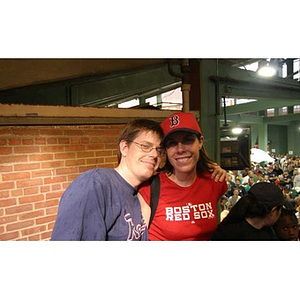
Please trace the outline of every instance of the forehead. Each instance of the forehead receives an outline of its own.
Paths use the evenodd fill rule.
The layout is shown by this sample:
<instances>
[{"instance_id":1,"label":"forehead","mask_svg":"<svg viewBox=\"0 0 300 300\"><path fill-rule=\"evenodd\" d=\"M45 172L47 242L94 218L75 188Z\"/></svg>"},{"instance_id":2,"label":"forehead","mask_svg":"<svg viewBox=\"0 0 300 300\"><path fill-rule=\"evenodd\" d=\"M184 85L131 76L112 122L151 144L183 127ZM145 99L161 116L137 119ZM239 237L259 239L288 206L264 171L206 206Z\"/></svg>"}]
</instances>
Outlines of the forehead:
<instances>
[{"instance_id":1,"label":"forehead","mask_svg":"<svg viewBox=\"0 0 300 300\"><path fill-rule=\"evenodd\" d=\"M142 131L136 136L135 140L143 141L145 142L156 143L160 143L161 141L161 139L158 134L152 131Z\"/></svg>"},{"instance_id":2,"label":"forehead","mask_svg":"<svg viewBox=\"0 0 300 300\"><path fill-rule=\"evenodd\" d=\"M281 226L286 225L296 225L294 224L298 225L298 222L296 218L290 215L284 215L286 216L281 216L280 220L278 222Z\"/></svg>"}]
</instances>

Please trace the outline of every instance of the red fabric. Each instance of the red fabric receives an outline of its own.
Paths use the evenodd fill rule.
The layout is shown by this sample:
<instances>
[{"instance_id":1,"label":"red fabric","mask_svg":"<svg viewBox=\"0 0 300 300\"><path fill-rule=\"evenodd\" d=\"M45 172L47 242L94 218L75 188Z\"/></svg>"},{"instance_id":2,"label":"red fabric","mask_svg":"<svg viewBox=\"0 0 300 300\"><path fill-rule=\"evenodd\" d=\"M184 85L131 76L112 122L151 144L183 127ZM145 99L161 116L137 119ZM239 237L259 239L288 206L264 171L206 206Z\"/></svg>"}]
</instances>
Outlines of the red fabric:
<instances>
[{"instance_id":1,"label":"red fabric","mask_svg":"<svg viewBox=\"0 0 300 300\"><path fill-rule=\"evenodd\" d=\"M196 179L192 186L188 187L181 187L169 179L164 172L160 174L161 186L160 197L157 209L151 225L149 229L149 240L167 240L171 241L182 240L209 240L212 233L217 228L217 203L221 196L227 192L227 185L226 181L220 182L216 182L211 179L211 174L207 174ZM141 186L140 192L146 202L150 205L150 185Z\"/></svg>"}]
</instances>

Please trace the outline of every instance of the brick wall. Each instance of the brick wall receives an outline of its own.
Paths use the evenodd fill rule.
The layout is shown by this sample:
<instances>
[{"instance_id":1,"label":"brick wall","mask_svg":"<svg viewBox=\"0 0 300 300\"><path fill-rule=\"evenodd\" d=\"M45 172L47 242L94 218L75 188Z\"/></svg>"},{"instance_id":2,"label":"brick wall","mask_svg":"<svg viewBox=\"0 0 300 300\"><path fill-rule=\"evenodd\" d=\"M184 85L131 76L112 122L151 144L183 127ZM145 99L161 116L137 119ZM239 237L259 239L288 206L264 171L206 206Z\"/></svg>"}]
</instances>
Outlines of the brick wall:
<instances>
[{"instance_id":1,"label":"brick wall","mask_svg":"<svg viewBox=\"0 0 300 300\"><path fill-rule=\"evenodd\" d=\"M78 126L0 126L0 241L9 240L49 240L55 221L60 197L69 184L81 173L89 169L100 167L115 167L117 163L116 149L117 137L123 125L82 125Z\"/></svg>"}]
</instances>

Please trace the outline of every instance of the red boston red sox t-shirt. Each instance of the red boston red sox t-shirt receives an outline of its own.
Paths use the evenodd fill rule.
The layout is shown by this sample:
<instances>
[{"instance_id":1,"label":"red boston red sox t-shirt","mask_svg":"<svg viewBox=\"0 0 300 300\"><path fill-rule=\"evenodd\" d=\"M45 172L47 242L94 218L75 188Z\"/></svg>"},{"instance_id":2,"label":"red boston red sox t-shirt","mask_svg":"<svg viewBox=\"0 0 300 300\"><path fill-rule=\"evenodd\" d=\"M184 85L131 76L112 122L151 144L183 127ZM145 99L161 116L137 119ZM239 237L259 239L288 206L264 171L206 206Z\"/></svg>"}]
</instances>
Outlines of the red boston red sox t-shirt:
<instances>
[{"instance_id":1,"label":"red boston red sox t-shirt","mask_svg":"<svg viewBox=\"0 0 300 300\"><path fill-rule=\"evenodd\" d=\"M167 177L166 173L159 173L161 183L160 196L156 212L149 229L149 240L166 240L170 241L187 240L209 240L212 233L217 227L218 218L217 215L217 203L221 196L227 192L227 184L225 180L222 182L216 182L211 178L211 174L208 173L197 177L194 183L188 187L181 187ZM141 187L139 191L148 205L150 205L150 185L147 184Z\"/></svg>"}]
</instances>

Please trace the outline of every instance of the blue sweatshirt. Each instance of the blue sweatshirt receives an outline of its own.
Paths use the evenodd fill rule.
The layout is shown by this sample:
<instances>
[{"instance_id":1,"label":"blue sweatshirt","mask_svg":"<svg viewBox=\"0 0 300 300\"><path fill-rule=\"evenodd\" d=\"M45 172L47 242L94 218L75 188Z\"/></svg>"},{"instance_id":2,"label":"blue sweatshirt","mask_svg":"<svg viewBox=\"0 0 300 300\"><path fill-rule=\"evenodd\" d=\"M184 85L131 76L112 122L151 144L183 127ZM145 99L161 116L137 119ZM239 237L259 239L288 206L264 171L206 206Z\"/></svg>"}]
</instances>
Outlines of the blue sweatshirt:
<instances>
[{"instance_id":1,"label":"blue sweatshirt","mask_svg":"<svg viewBox=\"0 0 300 300\"><path fill-rule=\"evenodd\" d=\"M100 168L87 171L83 173L75 179L65 191L60 201L57 217L52 233L51 240L69 241L74 240L101 241L106 240L110 241L141 240L148 240L148 231L145 221L142 216L140 203L136 194L136 190L120 176L118 172L113 169Z\"/></svg>"}]
</instances>

